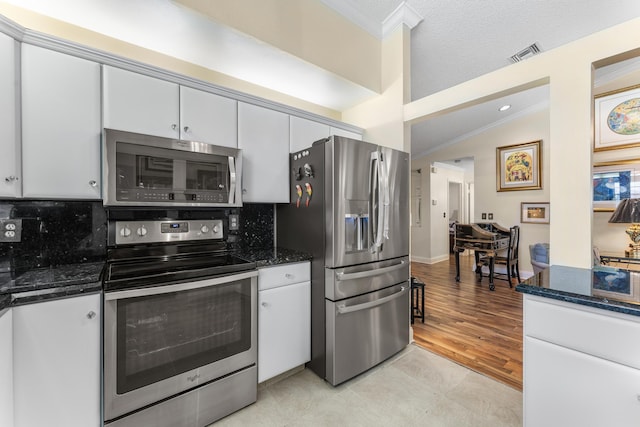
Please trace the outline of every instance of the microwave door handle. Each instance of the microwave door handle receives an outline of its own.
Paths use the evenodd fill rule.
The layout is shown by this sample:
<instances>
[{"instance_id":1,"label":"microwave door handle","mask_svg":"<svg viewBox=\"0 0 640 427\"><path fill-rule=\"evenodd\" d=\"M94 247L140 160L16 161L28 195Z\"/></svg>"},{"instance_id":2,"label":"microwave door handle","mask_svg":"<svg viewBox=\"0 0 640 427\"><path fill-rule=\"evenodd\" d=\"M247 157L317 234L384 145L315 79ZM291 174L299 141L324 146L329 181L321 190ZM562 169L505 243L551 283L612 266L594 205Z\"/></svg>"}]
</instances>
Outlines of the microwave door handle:
<instances>
[{"instance_id":1,"label":"microwave door handle","mask_svg":"<svg viewBox=\"0 0 640 427\"><path fill-rule=\"evenodd\" d=\"M230 204L236 203L235 197L236 193L237 177L235 163L235 157L230 156L228 157L229 167L230 184L229 187L229 195L228 199Z\"/></svg>"}]
</instances>

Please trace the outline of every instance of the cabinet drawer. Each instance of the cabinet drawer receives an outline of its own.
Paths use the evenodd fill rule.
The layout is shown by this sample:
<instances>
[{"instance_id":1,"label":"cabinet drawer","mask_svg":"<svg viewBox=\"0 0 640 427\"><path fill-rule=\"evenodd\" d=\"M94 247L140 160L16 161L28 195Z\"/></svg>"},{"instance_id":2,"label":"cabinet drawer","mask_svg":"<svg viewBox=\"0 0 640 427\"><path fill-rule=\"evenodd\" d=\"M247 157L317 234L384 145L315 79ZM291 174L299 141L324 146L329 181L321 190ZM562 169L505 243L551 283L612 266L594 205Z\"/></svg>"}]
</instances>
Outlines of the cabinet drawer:
<instances>
[{"instance_id":1,"label":"cabinet drawer","mask_svg":"<svg viewBox=\"0 0 640 427\"><path fill-rule=\"evenodd\" d=\"M524 304L524 332L526 336L535 338L632 367L640 369L640 342L637 338L640 334L640 318L588 307L584 307L558 301L543 301L526 296Z\"/></svg>"},{"instance_id":2,"label":"cabinet drawer","mask_svg":"<svg viewBox=\"0 0 640 427\"><path fill-rule=\"evenodd\" d=\"M258 279L259 290L269 289L310 280L310 262L302 262L300 263L294 263L271 267L262 268L258 270L259 274L259 281Z\"/></svg>"}]
</instances>

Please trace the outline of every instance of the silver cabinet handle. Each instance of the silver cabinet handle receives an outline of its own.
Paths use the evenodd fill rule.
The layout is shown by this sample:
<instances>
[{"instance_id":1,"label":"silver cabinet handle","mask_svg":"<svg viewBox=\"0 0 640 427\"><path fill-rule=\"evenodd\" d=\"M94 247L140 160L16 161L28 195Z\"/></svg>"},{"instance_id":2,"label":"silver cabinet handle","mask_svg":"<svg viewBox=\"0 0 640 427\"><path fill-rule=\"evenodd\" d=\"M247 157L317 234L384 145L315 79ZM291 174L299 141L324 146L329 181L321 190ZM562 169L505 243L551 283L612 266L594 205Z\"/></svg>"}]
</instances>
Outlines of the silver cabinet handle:
<instances>
[{"instance_id":1,"label":"silver cabinet handle","mask_svg":"<svg viewBox=\"0 0 640 427\"><path fill-rule=\"evenodd\" d=\"M189 128L188 126L184 126L183 131L186 133L188 133L190 129Z\"/></svg>"},{"instance_id":2,"label":"silver cabinet handle","mask_svg":"<svg viewBox=\"0 0 640 427\"><path fill-rule=\"evenodd\" d=\"M12 182L19 180L20 179L16 176L9 176L5 178L5 181L9 183Z\"/></svg>"},{"instance_id":3,"label":"silver cabinet handle","mask_svg":"<svg viewBox=\"0 0 640 427\"><path fill-rule=\"evenodd\" d=\"M93 311L89 311L86 316L88 319L92 319L96 317L97 314Z\"/></svg>"},{"instance_id":4,"label":"silver cabinet handle","mask_svg":"<svg viewBox=\"0 0 640 427\"><path fill-rule=\"evenodd\" d=\"M90 186L95 188L96 186L97 188L97 181L95 180L90 180L89 183Z\"/></svg>"},{"instance_id":5,"label":"silver cabinet handle","mask_svg":"<svg viewBox=\"0 0 640 427\"><path fill-rule=\"evenodd\" d=\"M176 124L172 124L171 127L172 130L176 130L177 129L177 125Z\"/></svg>"},{"instance_id":6,"label":"silver cabinet handle","mask_svg":"<svg viewBox=\"0 0 640 427\"><path fill-rule=\"evenodd\" d=\"M266 302L263 302L262 301L261 306L266 308L270 305Z\"/></svg>"},{"instance_id":7,"label":"silver cabinet handle","mask_svg":"<svg viewBox=\"0 0 640 427\"><path fill-rule=\"evenodd\" d=\"M295 278L295 276L289 273L286 273L285 276L285 278L291 280Z\"/></svg>"}]
</instances>

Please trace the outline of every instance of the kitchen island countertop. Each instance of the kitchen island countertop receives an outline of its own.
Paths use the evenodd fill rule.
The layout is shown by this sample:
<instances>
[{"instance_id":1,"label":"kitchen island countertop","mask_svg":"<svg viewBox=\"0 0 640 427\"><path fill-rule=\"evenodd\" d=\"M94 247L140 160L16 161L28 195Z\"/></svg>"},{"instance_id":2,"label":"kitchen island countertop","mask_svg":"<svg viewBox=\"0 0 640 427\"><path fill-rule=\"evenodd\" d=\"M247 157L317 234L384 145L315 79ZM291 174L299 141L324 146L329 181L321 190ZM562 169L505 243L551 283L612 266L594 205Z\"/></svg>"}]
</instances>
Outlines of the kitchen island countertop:
<instances>
[{"instance_id":1,"label":"kitchen island countertop","mask_svg":"<svg viewBox=\"0 0 640 427\"><path fill-rule=\"evenodd\" d=\"M539 296L592 307L636 316L640 316L640 273L611 267L600 266L589 269L553 265L548 268L517 285L516 290L522 293Z\"/></svg>"}]
</instances>

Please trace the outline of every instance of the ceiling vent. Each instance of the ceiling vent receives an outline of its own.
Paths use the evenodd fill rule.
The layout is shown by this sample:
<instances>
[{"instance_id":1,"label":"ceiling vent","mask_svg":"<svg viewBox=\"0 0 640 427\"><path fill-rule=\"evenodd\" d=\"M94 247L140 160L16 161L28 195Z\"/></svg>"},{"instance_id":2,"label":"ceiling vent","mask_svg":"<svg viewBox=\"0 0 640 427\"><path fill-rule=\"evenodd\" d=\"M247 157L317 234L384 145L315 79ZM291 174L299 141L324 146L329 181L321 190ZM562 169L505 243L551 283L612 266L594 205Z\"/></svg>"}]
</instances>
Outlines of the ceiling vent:
<instances>
[{"instance_id":1,"label":"ceiling vent","mask_svg":"<svg viewBox=\"0 0 640 427\"><path fill-rule=\"evenodd\" d=\"M518 52L509 58L512 63L515 63L536 55L540 53L541 51L540 47L535 43Z\"/></svg>"}]
</instances>

